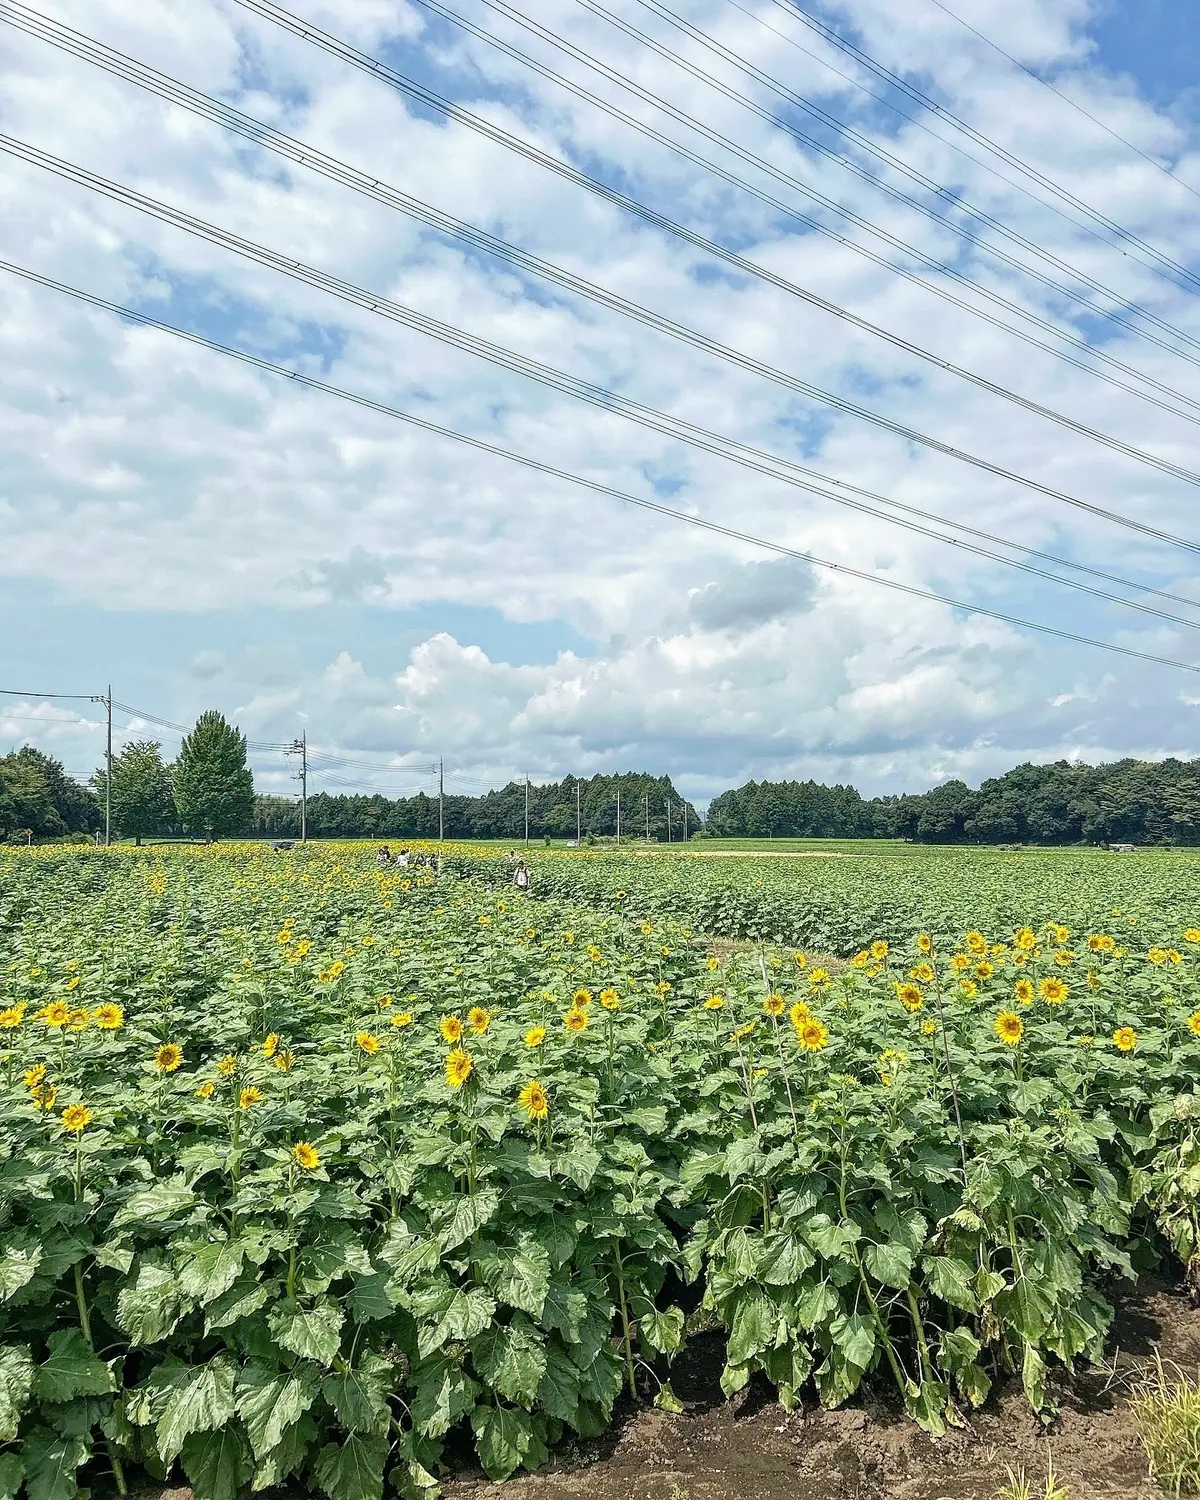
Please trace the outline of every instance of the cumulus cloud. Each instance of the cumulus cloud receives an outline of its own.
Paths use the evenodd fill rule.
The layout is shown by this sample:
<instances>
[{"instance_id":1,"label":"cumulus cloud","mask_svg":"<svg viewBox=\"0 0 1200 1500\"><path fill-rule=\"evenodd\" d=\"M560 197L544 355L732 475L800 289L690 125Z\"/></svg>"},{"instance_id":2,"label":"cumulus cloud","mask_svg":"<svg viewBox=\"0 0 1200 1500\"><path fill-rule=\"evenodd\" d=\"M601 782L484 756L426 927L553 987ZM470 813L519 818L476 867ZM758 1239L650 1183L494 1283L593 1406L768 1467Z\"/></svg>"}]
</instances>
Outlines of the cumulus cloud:
<instances>
[{"instance_id":1,"label":"cumulus cloud","mask_svg":"<svg viewBox=\"0 0 1200 1500\"><path fill-rule=\"evenodd\" d=\"M301 725L328 748L406 765L444 754L474 781L638 765L673 772L697 799L749 774L836 777L887 790L991 772L1025 756L1199 752L1193 680L692 529L262 373L0 273L0 575L81 609L228 621L246 607L329 619L327 640L289 653L249 635L236 649L186 641L159 712L180 722L215 695L261 741L288 741ZM690 135L688 143L834 232L812 232L488 48L401 4L296 3L301 14L681 220L820 295L1006 387L1186 466L1195 465L1194 426L1030 347L879 264L879 255L984 310L996 308L928 264L949 264L1055 329L1082 335L1162 385L1191 389L1179 352L1200 335L1195 301L1178 285L1021 187L1020 174L976 144L960 152L942 121L891 117L855 86L871 76L767 1L740 8L694 0L688 19L1057 259L1050 278L1086 293L1067 263L1181 332L1152 341L1103 320L991 255L987 245L1033 264L1012 238L958 238L932 211L974 231L979 221L889 167L882 180L922 199L924 214L851 175L570 0L545 0L537 19L736 142L761 168ZM1193 598L1200 580L1189 555L929 451L525 275L2 26L3 130L523 355L880 495ZM950 444L1171 532L1190 533L1190 488L964 383L756 278L729 275L696 250L386 89L235 6L60 0L59 18L663 316ZM1186 662L1197 659L1195 631L1097 603L678 442L380 319L2 155L0 256L553 466L904 586ZM1193 254L1200 203L981 44L940 11L901 0L844 0L838 24L984 132L1182 263ZM1199 181L1196 121L1157 108L1094 54L1089 0L987 0L971 18L1137 144ZM489 636L436 626L436 613L467 610L568 628L594 651L512 663ZM36 698L0 730L86 759L97 743L90 720L45 721ZM639 8L627 19L771 109L779 100ZM671 135L687 132L572 63L572 76ZM766 169L806 183L892 238L850 227ZM347 611L367 612L378 643L367 664L343 637ZM435 619L414 642L388 615L419 606ZM23 658L10 641L0 659L13 682ZM286 789L287 770L271 761L261 778Z\"/></svg>"}]
</instances>

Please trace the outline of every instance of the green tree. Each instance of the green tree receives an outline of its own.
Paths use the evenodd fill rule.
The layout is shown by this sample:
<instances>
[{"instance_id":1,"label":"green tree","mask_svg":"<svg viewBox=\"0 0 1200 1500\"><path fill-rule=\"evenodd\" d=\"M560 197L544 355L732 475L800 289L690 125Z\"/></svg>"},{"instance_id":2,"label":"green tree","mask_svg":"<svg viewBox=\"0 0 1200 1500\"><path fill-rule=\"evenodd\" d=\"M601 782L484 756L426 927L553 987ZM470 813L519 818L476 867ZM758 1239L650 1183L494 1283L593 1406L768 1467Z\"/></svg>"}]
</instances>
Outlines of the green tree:
<instances>
[{"instance_id":1,"label":"green tree","mask_svg":"<svg viewBox=\"0 0 1200 1500\"><path fill-rule=\"evenodd\" d=\"M191 830L203 832L211 837L247 831L252 827L254 812L253 778L246 764L246 738L216 710L209 710L200 716L191 732L183 741L172 775L175 805L182 823Z\"/></svg>"},{"instance_id":2,"label":"green tree","mask_svg":"<svg viewBox=\"0 0 1200 1500\"><path fill-rule=\"evenodd\" d=\"M162 762L159 742L130 742L113 760L111 804L113 826L123 834L133 836L139 846L143 836L159 833L170 827L175 821L175 806L170 770ZM105 799L107 777L105 768L99 768L91 780L99 802L103 806Z\"/></svg>"}]
</instances>

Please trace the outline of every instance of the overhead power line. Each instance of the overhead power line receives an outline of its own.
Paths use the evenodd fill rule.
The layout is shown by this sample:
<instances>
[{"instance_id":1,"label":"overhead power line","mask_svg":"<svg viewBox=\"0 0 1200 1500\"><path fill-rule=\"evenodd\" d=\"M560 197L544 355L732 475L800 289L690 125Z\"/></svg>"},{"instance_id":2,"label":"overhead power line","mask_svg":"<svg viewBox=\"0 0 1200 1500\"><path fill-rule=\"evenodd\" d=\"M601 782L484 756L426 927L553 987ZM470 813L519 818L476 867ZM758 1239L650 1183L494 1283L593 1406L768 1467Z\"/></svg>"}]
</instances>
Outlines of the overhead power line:
<instances>
[{"instance_id":1,"label":"overhead power line","mask_svg":"<svg viewBox=\"0 0 1200 1500\"><path fill-rule=\"evenodd\" d=\"M247 138L289 160L432 227L680 341L774 381L791 382L780 371L625 298L453 216L295 138L286 135L216 99L67 28L48 22L34 34L70 53ZM961 367L799 285L791 284L793 296L981 389L1136 460L1162 469L1162 460ZM1200 404L1195 417L1166 408L1190 421L1200 422ZM0 19L5 19L6 4L0 2Z\"/></svg>"},{"instance_id":2,"label":"overhead power line","mask_svg":"<svg viewBox=\"0 0 1200 1500\"><path fill-rule=\"evenodd\" d=\"M840 132L883 164L937 195L1015 245L1100 291L1103 285L1077 267L1039 245L967 199L948 190L848 126L811 101L680 16L660 0L638 0L643 7L759 83L785 103L814 115ZM974 229L882 179L849 156L783 120L742 91L731 86L593 0L577 0L580 5L675 66L817 154L823 156L885 196L917 212L984 251L1027 274L1040 275L1022 261L1002 253ZM1044 204L1108 248L1110 239L1051 205ZM520 12L501 0L482 0L491 7L519 17Z\"/></svg>"},{"instance_id":3,"label":"overhead power line","mask_svg":"<svg viewBox=\"0 0 1200 1500\"><path fill-rule=\"evenodd\" d=\"M655 501L632 495L528 456L442 426L360 394L349 391L242 350L232 348L8 262L0 261L0 267L39 285L62 292L82 302L262 370L418 428L617 501L680 522L700 530L866 582L909 596L947 605L997 621L1132 658L1200 674L1200 666L1089 637L954 598L836 562L693 515Z\"/></svg>"},{"instance_id":4,"label":"overhead power line","mask_svg":"<svg viewBox=\"0 0 1200 1500\"><path fill-rule=\"evenodd\" d=\"M27 698L59 699L77 701L103 701L105 695L87 694L72 694L28 691L23 690L0 689L0 695Z\"/></svg>"},{"instance_id":5,"label":"overhead power line","mask_svg":"<svg viewBox=\"0 0 1200 1500\"><path fill-rule=\"evenodd\" d=\"M750 183L542 65L431 0L421 2L643 135L723 180L791 220L1032 346L1148 400L1095 367L1116 369L1171 397L1195 406L1196 402L1118 359L1096 344L978 283L948 263L941 262L883 230L860 221L877 237L982 299L1076 349L1079 359L1029 334L901 264L857 242ZM721 260L775 284L782 284L771 272L732 253L552 155L430 91L382 62L306 24L265 0L235 0L250 9L411 98L619 208ZM693 126L742 158L800 192L807 192L806 186L771 167L695 121ZM1122 322L1121 326L1200 368L1200 360L1137 325ZM1117 315L1087 302L1088 311L1101 317Z\"/></svg>"},{"instance_id":6,"label":"overhead power line","mask_svg":"<svg viewBox=\"0 0 1200 1500\"><path fill-rule=\"evenodd\" d=\"M84 169L8 135L0 134L0 149L117 201L380 317L409 328L504 369L738 465L762 472L764 463L797 473L809 471L785 458L670 415L491 342L414 309L309 266ZM1199 544L1071 495L927 435L793 377L785 377L788 387L896 435L1054 500L1161 541L1200 553ZM1200 487L1200 475L1171 466L1170 473ZM772 470L773 474L804 489L811 486Z\"/></svg>"},{"instance_id":7,"label":"overhead power line","mask_svg":"<svg viewBox=\"0 0 1200 1500\"><path fill-rule=\"evenodd\" d=\"M842 36L826 23L810 13L796 0L775 0L799 21L895 87L945 120L977 144L981 145L1135 249L1139 250L1152 259L1141 262L1177 287L1176 277L1181 277L1200 289L1200 276L1123 227L1057 182L966 122Z\"/></svg>"},{"instance_id":8,"label":"overhead power line","mask_svg":"<svg viewBox=\"0 0 1200 1500\"><path fill-rule=\"evenodd\" d=\"M1015 67L1046 89L1113 138L1133 152L1175 183L1199 199L1200 192L1184 181L1171 169L1165 166L1054 85L1012 55L940 0L930 0L936 7L971 33Z\"/></svg>"},{"instance_id":9,"label":"overhead power line","mask_svg":"<svg viewBox=\"0 0 1200 1500\"><path fill-rule=\"evenodd\" d=\"M949 264L935 258L822 192L812 184L795 177L739 144L695 115L684 110L632 79L627 73L610 67L595 56L533 20L504 0L479 0L489 9L501 14L603 77L609 82L699 134L755 169L775 179L888 245L898 249L990 300L996 302L1041 327L1045 322L1006 299L999 297ZM1131 318L1114 310L1115 306L1125 308L1177 340L1200 350L1200 340L1144 307L1131 304L1127 297L1112 290L1096 279L1040 251L1048 261L1061 265L1072 277L1099 293L1105 300L1100 302L1083 295L1076 286L1069 285L1008 254L998 247L981 240L966 227L948 219L938 219L941 224L1002 264L1035 281L1050 292L1076 303L1090 315L1110 322L1158 347L1184 358L1189 358L1176 344L1165 341ZM606 113L716 175L740 187L762 201L773 205L797 220L874 261L885 265L899 274L907 274L892 262L856 242L847 240L829 227L766 195L737 176L613 106L596 95L558 74L513 46L467 20L438 0L417 0L421 5L509 56ZM417 98L411 81L389 70L385 81ZM725 90L749 108L762 113L754 103L735 91ZM257 11L271 0L236 0ZM764 118L785 131L790 129L765 112ZM907 272L908 277L927 287L928 282ZM341 57L341 44L326 48ZM821 144L804 137L806 143L823 150ZM879 179L868 175L868 180L876 186L881 186ZM626 23L614 20L614 24L633 32ZM535 159L522 147L509 147ZM929 212L925 206L913 203L923 213ZM677 58L668 52L670 61L678 62ZM371 70L374 76L380 76L378 68ZM446 108L446 101L441 101L437 107ZM641 32L635 32L638 37L648 41ZM939 295L946 295L935 288L929 288ZM282 9L271 4L271 12ZM315 44L325 46L324 39ZM1067 337L1055 329L1060 337ZM306 34L309 41L316 39ZM510 140L501 143L510 146Z\"/></svg>"}]
</instances>

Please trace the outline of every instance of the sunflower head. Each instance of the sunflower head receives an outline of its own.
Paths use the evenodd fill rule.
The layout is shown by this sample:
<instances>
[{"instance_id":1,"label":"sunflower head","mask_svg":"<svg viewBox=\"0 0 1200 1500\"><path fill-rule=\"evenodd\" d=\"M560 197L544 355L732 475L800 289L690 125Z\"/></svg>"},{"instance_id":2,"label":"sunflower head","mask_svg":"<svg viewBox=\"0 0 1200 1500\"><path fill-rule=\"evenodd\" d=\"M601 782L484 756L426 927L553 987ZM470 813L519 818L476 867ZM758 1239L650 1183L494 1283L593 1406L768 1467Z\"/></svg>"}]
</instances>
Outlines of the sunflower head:
<instances>
[{"instance_id":1,"label":"sunflower head","mask_svg":"<svg viewBox=\"0 0 1200 1500\"><path fill-rule=\"evenodd\" d=\"M265 1058L270 1059L274 1057L278 1049L281 1039L278 1033L271 1032L264 1040L262 1044L262 1053Z\"/></svg>"},{"instance_id":2,"label":"sunflower head","mask_svg":"<svg viewBox=\"0 0 1200 1500\"><path fill-rule=\"evenodd\" d=\"M217 1063L216 1067L219 1074L223 1077L231 1077L236 1071L238 1066L236 1057L232 1054L228 1054Z\"/></svg>"},{"instance_id":3,"label":"sunflower head","mask_svg":"<svg viewBox=\"0 0 1200 1500\"><path fill-rule=\"evenodd\" d=\"M1030 1004L1034 997L1034 987L1032 981L1027 978L1022 978L1016 982L1014 989L1014 995L1019 1004L1026 1005Z\"/></svg>"},{"instance_id":4,"label":"sunflower head","mask_svg":"<svg viewBox=\"0 0 1200 1500\"><path fill-rule=\"evenodd\" d=\"M1054 1005L1062 1003L1067 997L1069 993L1069 988L1064 981L1052 975L1042 979L1038 986L1038 992L1042 1000L1047 1004Z\"/></svg>"},{"instance_id":5,"label":"sunflower head","mask_svg":"<svg viewBox=\"0 0 1200 1500\"><path fill-rule=\"evenodd\" d=\"M1036 934L1030 926L1023 926L1014 933L1013 944L1016 949L1025 952L1033 951L1037 942Z\"/></svg>"},{"instance_id":6,"label":"sunflower head","mask_svg":"<svg viewBox=\"0 0 1200 1500\"><path fill-rule=\"evenodd\" d=\"M196 1097L205 1100L210 1099L214 1094L217 1086L210 1080L205 1080L195 1091Z\"/></svg>"},{"instance_id":7,"label":"sunflower head","mask_svg":"<svg viewBox=\"0 0 1200 1500\"><path fill-rule=\"evenodd\" d=\"M786 1007L783 996L777 993L772 993L767 995L762 1003L762 1008L765 1014L772 1017L777 1017L783 1014Z\"/></svg>"},{"instance_id":8,"label":"sunflower head","mask_svg":"<svg viewBox=\"0 0 1200 1500\"><path fill-rule=\"evenodd\" d=\"M530 1120L540 1121L546 1119L549 1113L549 1100L545 1088L539 1081L531 1080L522 1089L518 1097L519 1105Z\"/></svg>"},{"instance_id":9,"label":"sunflower head","mask_svg":"<svg viewBox=\"0 0 1200 1500\"><path fill-rule=\"evenodd\" d=\"M1187 1024L1189 1029L1195 1036L1200 1037L1200 1010L1196 1010L1188 1019Z\"/></svg>"},{"instance_id":10,"label":"sunflower head","mask_svg":"<svg viewBox=\"0 0 1200 1500\"><path fill-rule=\"evenodd\" d=\"M535 1048L541 1045L546 1039L547 1031L544 1026L536 1025L527 1030L524 1036L524 1044L526 1048Z\"/></svg>"},{"instance_id":11,"label":"sunflower head","mask_svg":"<svg viewBox=\"0 0 1200 1500\"><path fill-rule=\"evenodd\" d=\"M704 1002L704 1009L711 1011L716 1011L724 1007L725 1003L725 998L719 994L710 994Z\"/></svg>"},{"instance_id":12,"label":"sunflower head","mask_svg":"<svg viewBox=\"0 0 1200 1500\"><path fill-rule=\"evenodd\" d=\"M240 1109L248 1109L263 1103L264 1096L258 1088L253 1086L246 1086L240 1092L238 1102Z\"/></svg>"},{"instance_id":13,"label":"sunflower head","mask_svg":"<svg viewBox=\"0 0 1200 1500\"><path fill-rule=\"evenodd\" d=\"M178 1069L184 1059L181 1048L176 1043L164 1043L157 1048L153 1060L155 1068L159 1073L169 1073Z\"/></svg>"},{"instance_id":14,"label":"sunflower head","mask_svg":"<svg viewBox=\"0 0 1200 1500\"><path fill-rule=\"evenodd\" d=\"M377 1036L367 1031L361 1031L355 1035L354 1041L357 1047L366 1055L373 1055L379 1052L382 1044Z\"/></svg>"},{"instance_id":15,"label":"sunflower head","mask_svg":"<svg viewBox=\"0 0 1200 1500\"><path fill-rule=\"evenodd\" d=\"M827 1045L829 1038L828 1028L819 1020L810 1016L795 1028L798 1045L804 1050L810 1052L819 1051Z\"/></svg>"},{"instance_id":16,"label":"sunflower head","mask_svg":"<svg viewBox=\"0 0 1200 1500\"><path fill-rule=\"evenodd\" d=\"M878 962L886 958L888 953L888 944L883 939L877 939L870 944L870 956Z\"/></svg>"},{"instance_id":17,"label":"sunflower head","mask_svg":"<svg viewBox=\"0 0 1200 1500\"><path fill-rule=\"evenodd\" d=\"M915 1013L923 1007L924 999L922 992L917 984L910 982L896 984L896 995L901 1004L911 1013Z\"/></svg>"},{"instance_id":18,"label":"sunflower head","mask_svg":"<svg viewBox=\"0 0 1200 1500\"><path fill-rule=\"evenodd\" d=\"M1122 1053L1130 1053L1136 1049L1138 1042L1138 1036L1136 1030L1130 1026L1123 1026L1114 1031L1112 1038L1113 1043Z\"/></svg>"},{"instance_id":19,"label":"sunflower head","mask_svg":"<svg viewBox=\"0 0 1200 1500\"><path fill-rule=\"evenodd\" d=\"M1015 1011L1003 1011L996 1018L994 1025L994 1030L998 1038L1007 1046L1015 1046L1021 1041L1024 1030L1024 1023L1022 1019Z\"/></svg>"},{"instance_id":20,"label":"sunflower head","mask_svg":"<svg viewBox=\"0 0 1200 1500\"><path fill-rule=\"evenodd\" d=\"M411 1025L414 1019L411 1013L407 1012L394 1012L390 1018L391 1024L394 1028L402 1029Z\"/></svg>"},{"instance_id":21,"label":"sunflower head","mask_svg":"<svg viewBox=\"0 0 1200 1500\"><path fill-rule=\"evenodd\" d=\"M614 988L609 987L601 990L598 997L600 1004L606 1011L613 1012L620 1008L620 995Z\"/></svg>"},{"instance_id":22,"label":"sunflower head","mask_svg":"<svg viewBox=\"0 0 1200 1500\"><path fill-rule=\"evenodd\" d=\"M25 1007L19 1003L0 1010L0 1029L14 1029L23 1023L25 1016Z\"/></svg>"},{"instance_id":23,"label":"sunflower head","mask_svg":"<svg viewBox=\"0 0 1200 1500\"><path fill-rule=\"evenodd\" d=\"M930 935L926 933L922 933L917 936L916 945L919 951L923 954L928 955L932 953L933 944Z\"/></svg>"},{"instance_id":24,"label":"sunflower head","mask_svg":"<svg viewBox=\"0 0 1200 1500\"><path fill-rule=\"evenodd\" d=\"M26 1088L33 1089L42 1083L46 1076L47 1069L45 1064L39 1063L25 1070L23 1076L23 1081Z\"/></svg>"},{"instance_id":25,"label":"sunflower head","mask_svg":"<svg viewBox=\"0 0 1200 1500\"><path fill-rule=\"evenodd\" d=\"M67 1107L62 1113L61 1120L62 1130L78 1135L90 1124L93 1118L91 1110L81 1104L75 1104Z\"/></svg>"},{"instance_id":26,"label":"sunflower head","mask_svg":"<svg viewBox=\"0 0 1200 1500\"><path fill-rule=\"evenodd\" d=\"M491 1022L491 1013L482 1006L473 1006L468 1013L467 1023L471 1031L478 1036L487 1032Z\"/></svg>"},{"instance_id":27,"label":"sunflower head","mask_svg":"<svg viewBox=\"0 0 1200 1500\"><path fill-rule=\"evenodd\" d=\"M974 930L967 933L964 942L966 947L973 955L982 956L987 954L989 945L983 934Z\"/></svg>"},{"instance_id":28,"label":"sunflower head","mask_svg":"<svg viewBox=\"0 0 1200 1500\"><path fill-rule=\"evenodd\" d=\"M123 1026L124 1019L122 1007L115 1003L107 1002L100 1005L93 1011L92 1018L98 1029L105 1030L117 1030Z\"/></svg>"},{"instance_id":29,"label":"sunflower head","mask_svg":"<svg viewBox=\"0 0 1200 1500\"><path fill-rule=\"evenodd\" d=\"M309 1142L301 1141L292 1146L292 1158L297 1166L306 1171L315 1170L320 1164L320 1157L318 1152Z\"/></svg>"},{"instance_id":30,"label":"sunflower head","mask_svg":"<svg viewBox=\"0 0 1200 1500\"><path fill-rule=\"evenodd\" d=\"M572 998L572 1004L575 1009L585 1009L592 1004L592 995L589 989L581 988L576 990Z\"/></svg>"},{"instance_id":31,"label":"sunflower head","mask_svg":"<svg viewBox=\"0 0 1200 1500\"><path fill-rule=\"evenodd\" d=\"M291 1070L295 1063L295 1057L292 1051L288 1049L281 1049L276 1055L273 1060L274 1064L278 1070L286 1072Z\"/></svg>"},{"instance_id":32,"label":"sunflower head","mask_svg":"<svg viewBox=\"0 0 1200 1500\"><path fill-rule=\"evenodd\" d=\"M710 955L706 961L706 967L710 972L714 972L720 968L720 959L715 955Z\"/></svg>"},{"instance_id":33,"label":"sunflower head","mask_svg":"<svg viewBox=\"0 0 1200 1500\"><path fill-rule=\"evenodd\" d=\"M70 1020L72 1012L70 1007L63 1002L57 1001L45 1006L38 1014L47 1026L53 1029L60 1029L66 1026Z\"/></svg>"},{"instance_id":34,"label":"sunflower head","mask_svg":"<svg viewBox=\"0 0 1200 1500\"><path fill-rule=\"evenodd\" d=\"M448 1085L455 1090L462 1088L472 1074L473 1068L473 1060L469 1053L456 1046L447 1056L445 1063L445 1078Z\"/></svg>"},{"instance_id":35,"label":"sunflower head","mask_svg":"<svg viewBox=\"0 0 1200 1500\"><path fill-rule=\"evenodd\" d=\"M588 1028L588 1016L586 1010L574 1006L564 1014L563 1022L564 1028L570 1033L574 1035L580 1034Z\"/></svg>"},{"instance_id":36,"label":"sunflower head","mask_svg":"<svg viewBox=\"0 0 1200 1500\"><path fill-rule=\"evenodd\" d=\"M463 1033L462 1021L456 1016L446 1014L439 1023L439 1031L443 1040L450 1044L456 1044L461 1040Z\"/></svg>"}]
</instances>

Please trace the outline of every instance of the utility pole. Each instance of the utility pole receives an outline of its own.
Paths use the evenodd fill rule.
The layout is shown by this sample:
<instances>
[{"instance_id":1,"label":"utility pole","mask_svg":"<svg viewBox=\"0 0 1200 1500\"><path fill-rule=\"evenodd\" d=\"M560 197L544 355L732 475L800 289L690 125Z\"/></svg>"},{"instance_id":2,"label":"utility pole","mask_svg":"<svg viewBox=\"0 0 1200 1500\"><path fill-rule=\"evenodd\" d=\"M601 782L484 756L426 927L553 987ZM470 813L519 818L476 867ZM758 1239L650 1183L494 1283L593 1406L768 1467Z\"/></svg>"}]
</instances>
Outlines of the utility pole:
<instances>
[{"instance_id":1,"label":"utility pole","mask_svg":"<svg viewBox=\"0 0 1200 1500\"><path fill-rule=\"evenodd\" d=\"M687 807L686 800L681 800L683 815L683 841L686 842L688 837L687 830Z\"/></svg>"},{"instance_id":2,"label":"utility pole","mask_svg":"<svg viewBox=\"0 0 1200 1500\"><path fill-rule=\"evenodd\" d=\"M525 781L525 825L524 842L527 847L529 843L529 803L530 783L527 775Z\"/></svg>"},{"instance_id":3,"label":"utility pole","mask_svg":"<svg viewBox=\"0 0 1200 1500\"><path fill-rule=\"evenodd\" d=\"M439 845L444 841L444 757L439 757L439 782L438 805L439 827Z\"/></svg>"},{"instance_id":4,"label":"utility pole","mask_svg":"<svg viewBox=\"0 0 1200 1500\"><path fill-rule=\"evenodd\" d=\"M665 798L667 833L667 841L669 844L672 840L672 835L670 809L670 802L669 796Z\"/></svg>"},{"instance_id":5,"label":"utility pole","mask_svg":"<svg viewBox=\"0 0 1200 1500\"><path fill-rule=\"evenodd\" d=\"M577 830L576 843L578 846L581 842L580 782L576 780L575 790L576 792L576 816Z\"/></svg>"},{"instance_id":6,"label":"utility pole","mask_svg":"<svg viewBox=\"0 0 1200 1500\"><path fill-rule=\"evenodd\" d=\"M110 683L107 688L107 695L105 700L107 716L106 765L105 810L105 846L111 845L111 792L112 770L112 692Z\"/></svg>"},{"instance_id":7,"label":"utility pole","mask_svg":"<svg viewBox=\"0 0 1200 1500\"><path fill-rule=\"evenodd\" d=\"M645 834L647 845L650 839L649 801L648 792L644 794L645 822Z\"/></svg>"},{"instance_id":8,"label":"utility pole","mask_svg":"<svg viewBox=\"0 0 1200 1500\"><path fill-rule=\"evenodd\" d=\"M621 814L620 787L618 782L616 794L616 841L619 846L621 839Z\"/></svg>"},{"instance_id":9,"label":"utility pole","mask_svg":"<svg viewBox=\"0 0 1200 1500\"><path fill-rule=\"evenodd\" d=\"M302 844L307 842L307 755L306 730L299 739L293 741L286 754L299 754L301 758L301 770L299 776L301 784L301 840Z\"/></svg>"}]
</instances>

